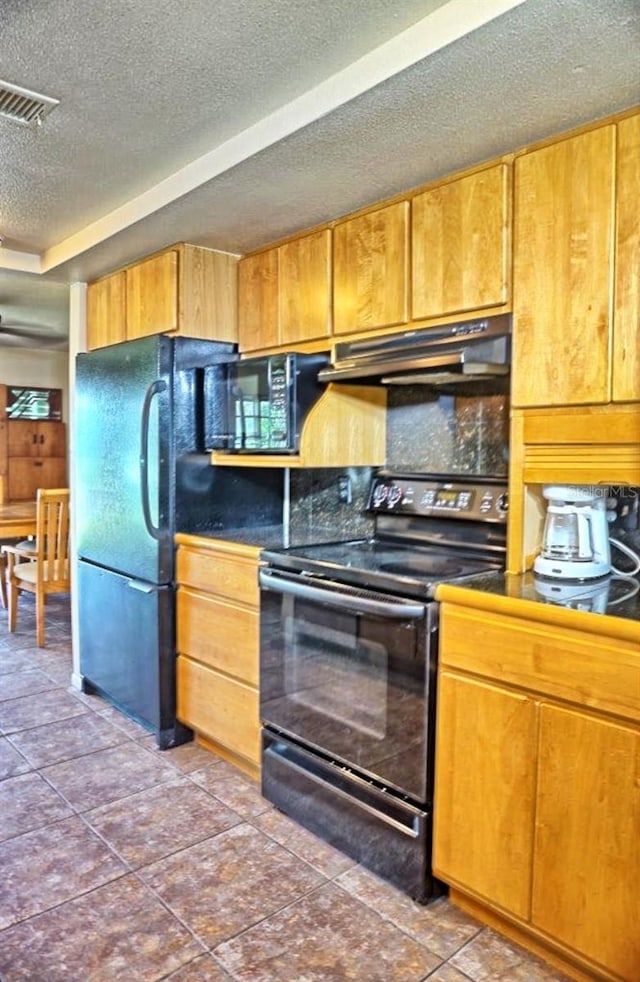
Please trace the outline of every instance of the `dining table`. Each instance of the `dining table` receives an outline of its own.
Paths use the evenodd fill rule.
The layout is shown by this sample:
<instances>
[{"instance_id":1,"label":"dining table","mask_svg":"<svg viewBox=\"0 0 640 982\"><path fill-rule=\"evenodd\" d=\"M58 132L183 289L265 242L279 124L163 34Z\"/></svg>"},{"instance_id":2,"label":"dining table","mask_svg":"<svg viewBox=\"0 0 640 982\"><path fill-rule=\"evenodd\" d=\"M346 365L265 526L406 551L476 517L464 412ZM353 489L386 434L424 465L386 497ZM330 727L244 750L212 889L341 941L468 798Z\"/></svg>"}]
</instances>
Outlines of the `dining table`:
<instances>
[{"instance_id":1,"label":"dining table","mask_svg":"<svg viewBox=\"0 0 640 982\"><path fill-rule=\"evenodd\" d=\"M0 541L15 538L35 536L36 532L36 501L17 502L6 504L0 504Z\"/></svg>"}]
</instances>

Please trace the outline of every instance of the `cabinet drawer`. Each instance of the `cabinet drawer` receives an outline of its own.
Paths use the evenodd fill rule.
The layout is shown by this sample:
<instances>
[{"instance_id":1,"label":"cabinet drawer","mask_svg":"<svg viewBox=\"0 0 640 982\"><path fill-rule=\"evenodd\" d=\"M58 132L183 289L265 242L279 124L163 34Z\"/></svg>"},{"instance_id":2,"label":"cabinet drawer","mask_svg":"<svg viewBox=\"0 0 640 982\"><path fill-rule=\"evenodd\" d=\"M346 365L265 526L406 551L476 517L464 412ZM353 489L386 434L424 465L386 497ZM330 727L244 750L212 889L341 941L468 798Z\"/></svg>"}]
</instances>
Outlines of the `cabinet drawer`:
<instances>
[{"instance_id":1,"label":"cabinet drawer","mask_svg":"<svg viewBox=\"0 0 640 982\"><path fill-rule=\"evenodd\" d=\"M229 679L209 668L180 655L177 659L177 715L180 720L200 733L221 744L255 764L259 764L260 755L259 698L255 688Z\"/></svg>"},{"instance_id":2,"label":"cabinet drawer","mask_svg":"<svg viewBox=\"0 0 640 982\"><path fill-rule=\"evenodd\" d=\"M609 641L577 631L546 624L534 624L521 618L500 616L465 609L446 603L442 607L441 630L441 664L579 704L617 714L631 720L640 721L640 656L635 644L621 640Z\"/></svg>"},{"instance_id":3,"label":"cabinet drawer","mask_svg":"<svg viewBox=\"0 0 640 982\"><path fill-rule=\"evenodd\" d=\"M259 603L259 593L256 563L231 556L218 554L211 551L203 552L187 547L180 547L177 556L177 578L179 583L224 597L249 606L257 607Z\"/></svg>"},{"instance_id":4,"label":"cabinet drawer","mask_svg":"<svg viewBox=\"0 0 640 982\"><path fill-rule=\"evenodd\" d=\"M177 594L177 647L180 652L254 685L258 684L259 613L234 606L181 586Z\"/></svg>"}]
</instances>

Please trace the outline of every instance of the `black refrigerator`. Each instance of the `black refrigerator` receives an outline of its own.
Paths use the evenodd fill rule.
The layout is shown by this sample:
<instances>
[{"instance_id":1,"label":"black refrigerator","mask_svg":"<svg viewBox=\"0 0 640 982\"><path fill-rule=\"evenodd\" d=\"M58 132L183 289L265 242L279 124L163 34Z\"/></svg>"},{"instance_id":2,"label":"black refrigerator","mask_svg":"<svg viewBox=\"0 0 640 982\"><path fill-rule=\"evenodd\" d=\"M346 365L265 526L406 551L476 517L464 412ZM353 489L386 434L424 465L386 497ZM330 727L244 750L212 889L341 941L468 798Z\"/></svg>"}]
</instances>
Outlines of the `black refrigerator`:
<instances>
[{"instance_id":1,"label":"black refrigerator","mask_svg":"<svg viewBox=\"0 0 640 982\"><path fill-rule=\"evenodd\" d=\"M164 748L189 740L192 733L175 719L174 532L196 533L216 532L231 522L225 501L234 494L216 487L216 468L212 467L203 443L207 415L217 411L207 401L205 375L211 385L212 371L203 369L236 359L234 344L155 336L109 346L77 357L75 405L75 471L74 508L78 560L75 587L78 605L80 670L85 690L99 693L155 733L158 746ZM267 488L266 501L277 509L277 502Z\"/></svg>"}]
</instances>

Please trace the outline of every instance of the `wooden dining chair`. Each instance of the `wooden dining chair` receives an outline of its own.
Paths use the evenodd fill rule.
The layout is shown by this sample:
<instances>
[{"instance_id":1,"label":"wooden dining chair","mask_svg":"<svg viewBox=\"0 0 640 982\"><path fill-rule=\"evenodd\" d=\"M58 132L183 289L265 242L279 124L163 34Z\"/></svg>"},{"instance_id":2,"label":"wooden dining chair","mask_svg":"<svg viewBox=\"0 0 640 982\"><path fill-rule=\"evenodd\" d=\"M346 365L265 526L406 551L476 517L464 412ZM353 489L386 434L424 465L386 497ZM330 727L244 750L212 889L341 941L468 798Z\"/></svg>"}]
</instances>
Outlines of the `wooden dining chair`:
<instances>
[{"instance_id":1,"label":"wooden dining chair","mask_svg":"<svg viewBox=\"0 0 640 982\"><path fill-rule=\"evenodd\" d=\"M70 592L69 531L69 489L39 489L37 493L36 522L36 550L3 544L2 551L8 559L7 578L8 591L9 631L16 632L18 600L24 590L36 595L37 646L43 647L45 643L44 608L49 594Z\"/></svg>"}]
</instances>

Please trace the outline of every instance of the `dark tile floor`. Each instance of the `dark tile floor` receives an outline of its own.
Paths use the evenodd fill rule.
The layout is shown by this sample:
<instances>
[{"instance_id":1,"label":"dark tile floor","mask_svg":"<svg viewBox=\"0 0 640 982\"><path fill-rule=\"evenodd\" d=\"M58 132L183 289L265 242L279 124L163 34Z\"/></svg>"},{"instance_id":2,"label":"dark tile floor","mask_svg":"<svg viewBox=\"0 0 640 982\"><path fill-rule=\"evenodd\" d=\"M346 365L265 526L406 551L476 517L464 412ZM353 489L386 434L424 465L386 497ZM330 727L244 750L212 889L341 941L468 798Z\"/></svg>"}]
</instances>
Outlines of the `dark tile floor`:
<instances>
[{"instance_id":1,"label":"dark tile floor","mask_svg":"<svg viewBox=\"0 0 640 982\"><path fill-rule=\"evenodd\" d=\"M231 766L192 744L161 753L148 733L98 698L85 696L70 687L71 660L69 610L66 598L52 598L47 609L47 648L36 649L33 611L26 597L21 600L19 633L8 635L6 613L0 608L0 979L5 982L150 982L161 979L176 982L326 982L421 982L551 982L565 977L441 900L427 907L419 906L286 818L263 800L256 785Z\"/></svg>"}]
</instances>

